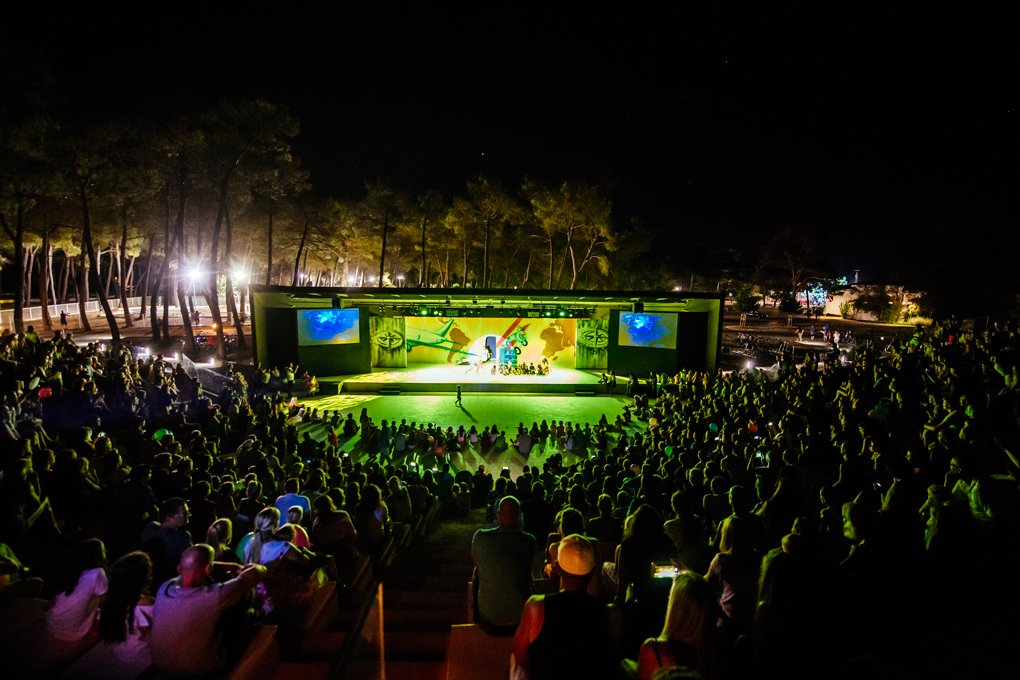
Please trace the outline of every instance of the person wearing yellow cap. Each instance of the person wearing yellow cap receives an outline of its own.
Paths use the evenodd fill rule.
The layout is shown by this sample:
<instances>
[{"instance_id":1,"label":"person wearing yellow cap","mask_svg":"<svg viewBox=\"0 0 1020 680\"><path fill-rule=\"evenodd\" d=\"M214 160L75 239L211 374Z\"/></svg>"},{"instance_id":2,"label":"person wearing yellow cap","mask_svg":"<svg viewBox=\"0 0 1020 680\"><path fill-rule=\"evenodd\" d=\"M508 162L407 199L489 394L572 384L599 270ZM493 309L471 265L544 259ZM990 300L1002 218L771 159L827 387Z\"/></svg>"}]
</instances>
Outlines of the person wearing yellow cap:
<instances>
[{"instance_id":1,"label":"person wearing yellow cap","mask_svg":"<svg viewBox=\"0 0 1020 680\"><path fill-rule=\"evenodd\" d=\"M596 570L595 546L590 540L578 534L571 534L561 540L552 570L560 576L560 592L549 595L532 595L526 603L516 635L511 666L511 678L528 678L532 680L573 677L589 680L616 678L617 669L616 647L622 620L621 612L612 604L604 605L587 593L587 586Z\"/></svg>"}]
</instances>

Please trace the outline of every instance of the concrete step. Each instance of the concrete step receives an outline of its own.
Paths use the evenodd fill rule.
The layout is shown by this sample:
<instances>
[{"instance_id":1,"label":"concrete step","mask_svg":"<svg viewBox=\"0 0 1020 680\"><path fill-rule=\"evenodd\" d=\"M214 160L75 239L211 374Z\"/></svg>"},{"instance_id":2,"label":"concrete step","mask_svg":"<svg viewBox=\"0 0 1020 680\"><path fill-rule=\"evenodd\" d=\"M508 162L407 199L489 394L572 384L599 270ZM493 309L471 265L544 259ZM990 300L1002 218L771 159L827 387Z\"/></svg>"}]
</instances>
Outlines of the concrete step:
<instances>
[{"instance_id":1,"label":"concrete step","mask_svg":"<svg viewBox=\"0 0 1020 680\"><path fill-rule=\"evenodd\" d=\"M400 576L387 577L383 581L383 588L390 592L403 591L461 592L465 591L471 574L463 575L441 576L419 576L411 574Z\"/></svg>"},{"instance_id":2,"label":"concrete step","mask_svg":"<svg viewBox=\"0 0 1020 680\"><path fill-rule=\"evenodd\" d=\"M387 659L390 654L411 653L438 653L441 659L445 658L451 632L447 630L425 632L385 631L385 648Z\"/></svg>"},{"instance_id":3,"label":"concrete step","mask_svg":"<svg viewBox=\"0 0 1020 680\"><path fill-rule=\"evenodd\" d=\"M281 663L274 676L274 680L325 680L328 678L333 665L332 663L313 663L291 662L289 663Z\"/></svg>"},{"instance_id":4,"label":"concrete step","mask_svg":"<svg viewBox=\"0 0 1020 680\"><path fill-rule=\"evenodd\" d=\"M384 591L383 596L384 607L387 615L392 611L398 609L414 609L457 610L467 607L467 588L465 583L461 592L396 591Z\"/></svg>"},{"instance_id":5,"label":"concrete step","mask_svg":"<svg viewBox=\"0 0 1020 680\"><path fill-rule=\"evenodd\" d=\"M446 662L428 661L417 662L412 661L386 661L386 680L446 680Z\"/></svg>"},{"instance_id":6,"label":"concrete step","mask_svg":"<svg viewBox=\"0 0 1020 680\"><path fill-rule=\"evenodd\" d=\"M470 623L467 619L466 606L458 609L401 609L387 608L385 615L385 625L388 627L392 625L421 624L442 624L453 625Z\"/></svg>"}]
</instances>

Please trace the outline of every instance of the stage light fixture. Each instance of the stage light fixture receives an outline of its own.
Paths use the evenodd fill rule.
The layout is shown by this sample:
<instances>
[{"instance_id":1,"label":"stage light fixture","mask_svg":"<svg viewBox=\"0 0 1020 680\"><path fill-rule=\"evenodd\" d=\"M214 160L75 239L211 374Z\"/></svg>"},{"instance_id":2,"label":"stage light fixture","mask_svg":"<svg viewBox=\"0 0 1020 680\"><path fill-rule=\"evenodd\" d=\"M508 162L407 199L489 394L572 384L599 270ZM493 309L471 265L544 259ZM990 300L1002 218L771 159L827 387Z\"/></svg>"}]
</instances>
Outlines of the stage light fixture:
<instances>
[{"instance_id":1,"label":"stage light fixture","mask_svg":"<svg viewBox=\"0 0 1020 680\"><path fill-rule=\"evenodd\" d=\"M567 311L562 309L560 309L558 313L560 317L564 317L567 315Z\"/></svg>"},{"instance_id":2,"label":"stage light fixture","mask_svg":"<svg viewBox=\"0 0 1020 680\"><path fill-rule=\"evenodd\" d=\"M428 309L426 308L422 308L419 315L426 316L428 315Z\"/></svg>"}]
</instances>

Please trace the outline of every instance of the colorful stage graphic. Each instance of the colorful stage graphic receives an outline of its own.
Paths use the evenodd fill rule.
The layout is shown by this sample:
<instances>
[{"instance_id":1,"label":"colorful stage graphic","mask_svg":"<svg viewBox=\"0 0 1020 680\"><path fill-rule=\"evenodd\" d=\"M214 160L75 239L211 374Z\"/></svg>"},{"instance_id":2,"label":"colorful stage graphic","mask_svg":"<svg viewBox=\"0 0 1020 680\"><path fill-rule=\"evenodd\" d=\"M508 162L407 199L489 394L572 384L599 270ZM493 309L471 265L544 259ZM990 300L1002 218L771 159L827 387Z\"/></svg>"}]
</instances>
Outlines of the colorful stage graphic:
<instances>
[{"instance_id":1,"label":"colorful stage graphic","mask_svg":"<svg viewBox=\"0 0 1020 680\"><path fill-rule=\"evenodd\" d=\"M544 355L554 365L575 368L576 319L403 317L377 320L372 318L373 352L373 365L398 367L413 363L468 364L479 361L488 361L510 363L538 363ZM402 343L400 339L401 329L403 333Z\"/></svg>"}]
</instances>

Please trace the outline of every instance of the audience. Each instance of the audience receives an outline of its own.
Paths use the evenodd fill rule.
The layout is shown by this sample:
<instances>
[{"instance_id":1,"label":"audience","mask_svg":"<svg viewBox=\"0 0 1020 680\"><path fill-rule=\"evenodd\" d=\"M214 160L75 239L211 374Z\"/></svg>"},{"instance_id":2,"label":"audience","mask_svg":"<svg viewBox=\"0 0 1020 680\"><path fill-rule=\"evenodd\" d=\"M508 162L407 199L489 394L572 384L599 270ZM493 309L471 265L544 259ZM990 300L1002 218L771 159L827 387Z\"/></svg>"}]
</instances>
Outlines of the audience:
<instances>
[{"instance_id":1,"label":"audience","mask_svg":"<svg viewBox=\"0 0 1020 680\"><path fill-rule=\"evenodd\" d=\"M351 566L359 554L381 555L394 527L442 509L452 515L488 505L497 527L475 534L475 618L493 634L532 636L514 658L534 675L544 673L542 625L520 625L532 587L532 569L555 515L570 517L550 565L565 593L577 584L563 579L563 542L581 532L593 539L595 602L620 604L623 623L613 657L637 661L634 673L683 673L670 663L689 665L703 676L811 677L815 669L923 643L989 621L1017 601L1012 576L1020 556L1018 385L1020 338L1014 325L978 333L936 324L879 351L860 347L848 362L818 361L723 375L686 371L627 383L635 396L622 419L508 428L529 458L520 476L463 469L469 457L496 466L507 437L498 425L455 436L455 424L425 427L385 412L387 426L378 429L370 416L308 411L274 391L270 370L260 373L253 393L240 373L231 372L215 401L200 395L192 379L157 355L133 359L127 350L75 344L71 336L36 342L14 334L0 338L0 468L0 605L41 592L54 600L44 620L50 637L60 641L104 640L88 657L112 679L146 664L146 640L156 667L167 674L208 673L242 650L248 626L241 600L263 578L266 561L298 584L326 553ZM993 598L944 598L940 590L958 565L977 567ZM300 414L327 430L322 444L300 440L294 422ZM230 566L231 553L248 557L249 567ZM677 578L652 578L652 563L661 573L678 570ZM106 546L114 563L106 583Z\"/></svg>"}]
</instances>

